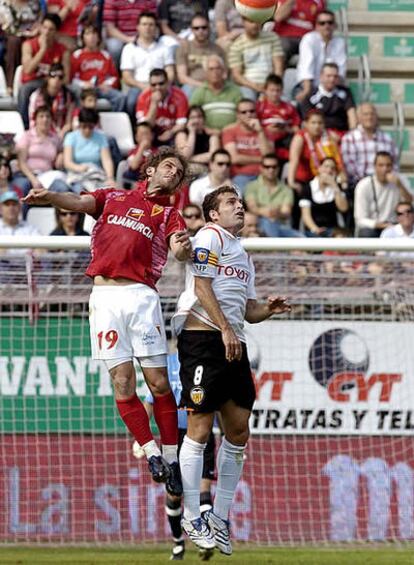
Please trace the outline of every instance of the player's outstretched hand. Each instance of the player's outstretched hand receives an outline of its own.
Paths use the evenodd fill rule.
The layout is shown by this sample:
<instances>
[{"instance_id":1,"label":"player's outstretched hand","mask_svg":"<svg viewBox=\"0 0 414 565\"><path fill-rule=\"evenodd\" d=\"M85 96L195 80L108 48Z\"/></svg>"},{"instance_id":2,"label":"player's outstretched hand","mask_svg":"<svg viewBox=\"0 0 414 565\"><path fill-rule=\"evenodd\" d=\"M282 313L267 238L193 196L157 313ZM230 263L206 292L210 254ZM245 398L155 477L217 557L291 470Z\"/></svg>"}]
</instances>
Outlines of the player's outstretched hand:
<instances>
[{"instance_id":1,"label":"player's outstretched hand","mask_svg":"<svg viewBox=\"0 0 414 565\"><path fill-rule=\"evenodd\" d=\"M230 362L234 360L240 360L242 355L242 347L240 341L233 330L230 326L222 330L222 338L225 348L226 360Z\"/></svg>"},{"instance_id":2,"label":"player's outstretched hand","mask_svg":"<svg viewBox=\"0 0 414 565\"><path fill-rule=\"evenodd\" d=\"M43 188L32 188L24 198L20 199L27 204L35 205L39 205L50 204L50 194L48 190L42 187Z\"/></svg>"},{"instance_id":3,"label":"player's outstretched hand","mask_svg":"<svg viewBox=\"0 0 414 565\"><path fill-rule=\"evenodd\" d=\"M269 296L267 300L267 304L270 314L281 314L292 311L292 307L289 303L287 297L273 296Z\"/></svg>"},{"instance_id":4,"label":"player's outstretched hand","mask_svg":"<svg viewBox=\"0 0 414 565\"><path fill-rule=\"evenodd\" d=\"M174 233L171 238L171 247L175 256L178 260L183 261L190 259L192 252L192 247L189 234L186 230L182 230Z\"/></svg>"}]
</instances>

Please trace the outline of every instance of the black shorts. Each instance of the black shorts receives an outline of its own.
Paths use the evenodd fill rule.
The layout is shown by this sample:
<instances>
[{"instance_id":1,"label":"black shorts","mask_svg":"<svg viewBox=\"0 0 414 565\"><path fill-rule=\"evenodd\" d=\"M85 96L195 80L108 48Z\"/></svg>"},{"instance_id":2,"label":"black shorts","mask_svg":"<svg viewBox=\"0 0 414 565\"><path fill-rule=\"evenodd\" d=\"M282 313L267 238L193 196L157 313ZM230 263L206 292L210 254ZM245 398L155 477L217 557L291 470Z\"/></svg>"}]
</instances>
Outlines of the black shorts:
<instances>
[{"instance_id":1,"label":"black shorts","mask_svg":"<svg viewBox=\"0 0 414 565\"><path fill-rule=\"evenodd\" d=\"M204 451L203 458L203 464L202 479L215 480L215 438L213 432L211 432L207 441L206 447ZM182 443L187 431L186 429L179 428L178 431L179 432L178 455L179 455L181 448Z\"/></svg>"},{"instance_id":2,"label":"black shorts","mask_svg":"<svg viewBox=\"0 0 414 565\"><path fill-rule=\"evenodd\" d=\"M194 411L204 413L210 413L220 409L223 404L229 400L233 400L237 406L251 410L256 396L254 383L248 358L246 345L242 342L242 356L240 361L228 362L225 357L225 349L220 331L210 331L183 330L178 338L178 350L180 365L180 378L182 383L181 406Z\"/></svg>"}]
</instances>

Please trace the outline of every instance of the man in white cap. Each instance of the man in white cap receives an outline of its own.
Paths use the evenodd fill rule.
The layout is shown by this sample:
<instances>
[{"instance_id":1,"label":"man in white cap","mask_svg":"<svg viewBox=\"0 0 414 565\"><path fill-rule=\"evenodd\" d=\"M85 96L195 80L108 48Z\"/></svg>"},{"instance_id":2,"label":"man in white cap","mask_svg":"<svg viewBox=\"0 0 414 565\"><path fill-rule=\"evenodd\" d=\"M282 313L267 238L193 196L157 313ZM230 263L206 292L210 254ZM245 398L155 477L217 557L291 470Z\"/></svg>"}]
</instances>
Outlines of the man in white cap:
<instances>
[{"instance_id":1,"label":"man in white cap","mask_svg":"<svg viewBox=\"0 0 414 565\"><path fill-rule=\"evenodd\" d=\"M40 235L37 229L25 221L21 219L21 204L18 196L16 192L10 190L1 194L0 199L0 236L21 235ZM5 251L8 253L13 253L13 255L20 253L25 253L27 249L10 249Z\"/></svg>"}]
</instances>

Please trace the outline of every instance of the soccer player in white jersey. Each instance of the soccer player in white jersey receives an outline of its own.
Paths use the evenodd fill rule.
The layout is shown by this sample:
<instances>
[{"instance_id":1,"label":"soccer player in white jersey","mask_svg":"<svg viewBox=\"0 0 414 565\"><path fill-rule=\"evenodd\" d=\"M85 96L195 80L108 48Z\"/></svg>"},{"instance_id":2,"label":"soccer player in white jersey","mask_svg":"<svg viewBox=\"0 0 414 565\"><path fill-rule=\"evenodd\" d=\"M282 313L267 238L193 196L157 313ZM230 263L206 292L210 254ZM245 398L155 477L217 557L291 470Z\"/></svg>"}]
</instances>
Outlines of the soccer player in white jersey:
<instances>
[{"instance_id":1,"label":"soccer player in white jersey","mask_svg":"<svg viewBox=\"0 0 414 565\"><path fill-rule=\"evenodd\" d=\"M283 297L270 296L265 304L257 302L254 286L254 267L237 236L244 224L244 208L235 187L223 185L205 197L203 211L207 224L194 236L191 274L187 278L185 290L179 300L173 322L173 326L178 336L178 350L181 367L180 376L182 383L181 405L189 410L187 433L183 441L180 456L180 464L184 493L184 514L182 525L189 538L199 547L212 550L216 546L223 554L232 554L228 519L234 493L242 472L244 452L249 435L248 421L255 398L255 389L248 360L243 327L245 319L251 323L261 322L273 315L290 311L291 307ZM218 453L217 462L218 479L214 507L205 520L200 516L199 488L203 464L203 453L213 422L215 410L220 411L225 434Z\"/></svg>"}]
</instances>

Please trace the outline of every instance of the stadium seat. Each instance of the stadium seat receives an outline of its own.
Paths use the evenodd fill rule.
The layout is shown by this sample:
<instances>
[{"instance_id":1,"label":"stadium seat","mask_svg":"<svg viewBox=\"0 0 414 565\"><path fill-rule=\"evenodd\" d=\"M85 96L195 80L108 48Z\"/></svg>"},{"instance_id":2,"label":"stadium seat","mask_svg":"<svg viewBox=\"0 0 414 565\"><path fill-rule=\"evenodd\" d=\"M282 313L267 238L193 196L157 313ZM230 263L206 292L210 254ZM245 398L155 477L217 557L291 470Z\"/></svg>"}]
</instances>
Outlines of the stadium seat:
<instances>
[{"instance_id":1,"label":"stadium seat","mask_svg":"<svg viewBox=\"0 0 414 565\"><path fill-rule=\"evenodd\" d=\"M56 222L55 209L52 207L30 207L27 214L27 222L31 225L37 228L41 235L49 235L52 230L56 228Z\"/></svg>"},{"instance_id":2,"label":"stadium seat","mask_svg":"<svg viewBox=\"0 0 414 565\"><path fill-rule=\"evenodd\" d=\"M116 182L119 187L123 187L123 176L127 169L128 169L128 165L127 160L122 160L118 165L116 173Z\"/></svg>"},{"instance_id":3,"label":"stadium seat","mask_svg":"<svg viewBox=\"0 0 414 565\"><path fill-rule=\"evenodd\" d=\"M99 112L101 128L106 135L114 137L122 154L126 155L135 147L132 128L128 115L123 112Z\"/></svg>"},{"instance_id":4,"label":"stadium seat","mask_svg":"<svg viewBox=\"0 0 414 565\"><path fill-rule=\"evenodd\" d=\"M24 132L24 125L20 113L16 111L0 111L0 133L12 133L18 136Z\"/></svg>"}]
</instances>

